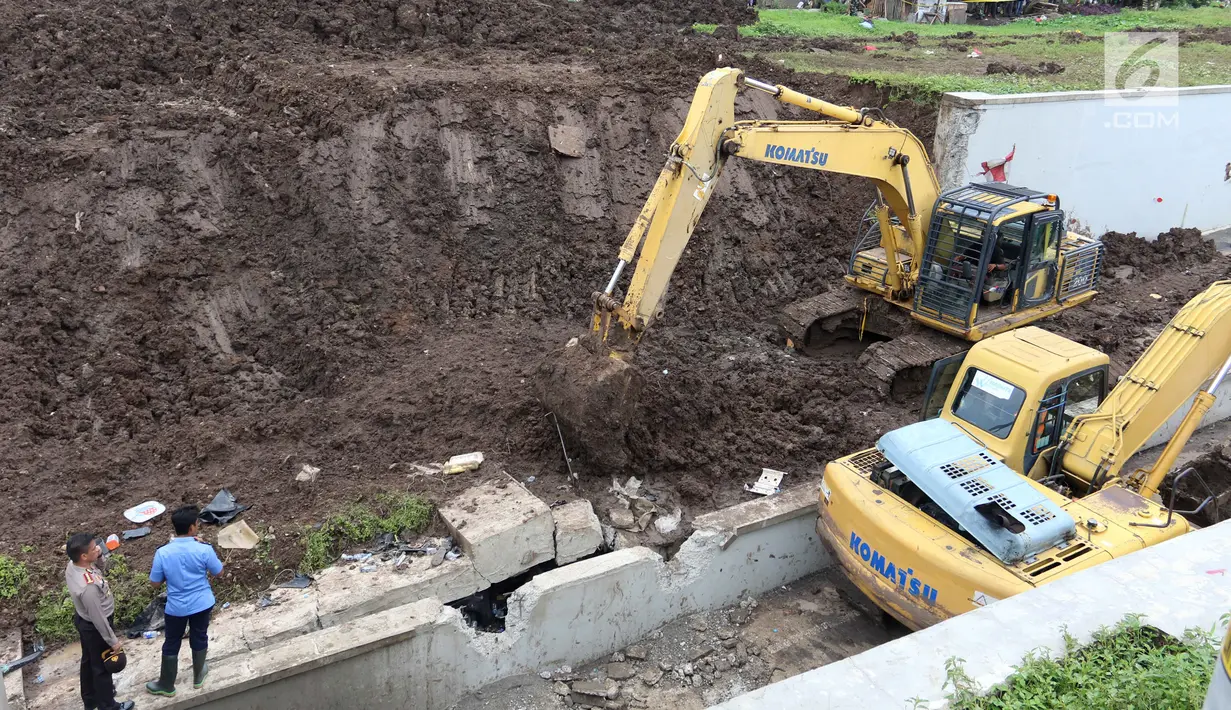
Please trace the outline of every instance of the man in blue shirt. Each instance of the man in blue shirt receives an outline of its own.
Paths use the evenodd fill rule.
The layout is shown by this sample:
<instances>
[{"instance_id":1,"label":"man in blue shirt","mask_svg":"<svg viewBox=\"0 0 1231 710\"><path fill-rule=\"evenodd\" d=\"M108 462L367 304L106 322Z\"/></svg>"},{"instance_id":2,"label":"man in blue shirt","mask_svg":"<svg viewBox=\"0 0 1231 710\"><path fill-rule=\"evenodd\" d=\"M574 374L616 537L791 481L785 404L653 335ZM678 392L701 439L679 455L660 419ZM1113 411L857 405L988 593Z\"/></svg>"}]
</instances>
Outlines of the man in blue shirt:
<instances>
[{"instance_id":1,"label":"man in blue shirt","mask_svg":"<svg viewBox=\"0 0 1231 710\"><path fill-rule=\"evenodd\" d=\"M163 646L160 678L145 685L150 694L174 697L179 653L185 630L189 629L189 643L192 653L195 690L201 688L208 671L206 660L208 643L207 630L215 600L209 581L209 575L218 576L224 568L213 548L197 539L199 510L195 505L178 508L171 516L176 535L170 542L156 551L149 579L156 589L165 582L167 587L165 640Z\"/></svg>"}]
</instances>

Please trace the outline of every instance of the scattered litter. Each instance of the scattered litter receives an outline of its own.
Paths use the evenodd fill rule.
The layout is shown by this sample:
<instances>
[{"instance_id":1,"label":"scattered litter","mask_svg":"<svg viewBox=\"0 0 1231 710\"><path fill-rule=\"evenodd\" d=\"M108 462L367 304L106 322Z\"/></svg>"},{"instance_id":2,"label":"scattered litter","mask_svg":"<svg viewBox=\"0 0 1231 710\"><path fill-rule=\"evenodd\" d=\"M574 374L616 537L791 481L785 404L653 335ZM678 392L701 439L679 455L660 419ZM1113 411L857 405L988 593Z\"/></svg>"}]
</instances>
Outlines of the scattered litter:
<instances>
[{"instance_id":1,"label":"scattered litter","mask_svg":"<svg viewBox=\"0 0 1231 710\"><path fill-rule=\"evenodd\" d=\"M662 373L663 375L667 375L669 374L669 370L668 369L664 369Z\"/></svg>"},{"instance_id":2,"label":"scattered litter","mask_svg":"<svg viewBox=\"0 0 1231 710\"><path fill-rule=\"evenodd\" d=\"M321 469L317 467L305 463L295 477L295 481L303 483L313 483L316 481Z\"/></svg>"},{"instance_id":3,"label":"scattered litter","mask_svg":"<svg viewBox=\"0 0 1231 710\"><path fill-rule=\"evenodd\" d=\"M452 561L460 558L463 554L460 548L455 546L450 550L446 553L445 558L447 560Z\"/></svg>"},{"instance_id":4,"label":"scattered litter","mask_svg":"<svg viewBox=\"0 0 1231 710\"><path fill-rule=\"evenodd\" d=\"M1151 292L1150 297L1155 300L1161 300L1162 298L1161 294L1152 293Z\"/></svg>"},{"instance_id":5,"label":"scattered litter","mask_svg":"<svg viewBox=\"0 0 1231 710\"><path fill-rule=\"evenodd\" d=\"M143 523L163 513L166 509L164 505L156 501L147 501L124 511L124 517L130 521L138 524Z\"/></svg>"},{"instance_id":6,"label":"scattered litter","mask_svg":"<svg viewBox=\"0 0 1231 710\"><path fill-rule=\"evenodd\" d=\"M278 588L303 589L307 588L313 580L313 578L306 574L298 573L290 580L278 585Z\"/></svg>"},{"instance_id":7,"label":"scattered litter","mask_svg":"<svg viewBox=\"0 0 1231 710\"><path fill-rule=\"evenodd\" d=\"M536 480L536 476L529 476L525 481L525 483L530 484L534 483Z\"/></svg>"},{"instance_id":8,"label":"scattered litter","mask_svg":"<svg viewBox=\"0 0 1231 710\"><path fill-rule=\"evenodd\" d=\"M265 595L259 598L257 603L259 608L266 608L271 606L275 606L281 603L273 600L269 595Z\"/></svg>"},{"instance_id":9,"label":"scattered litter","mask_svg":"<svg viewBox=\"0 0 1231 710\"><path fill-rule=\"evenodd\" d=\"M245 521L239 521L220 530L217 537L218 545L225 549L253 549L259 544L260 538Z\"/></svg>"},{"instance_id":10,"label":"scattered litter","mask_svg":"<svg viewBox=\"0 0 1231 710\"><path fill-rule=\"evenodd\" d=\"M11 672L19 669L34 662L40 658L45 649L44 645L40 640L36 640L33 649L32 653L14 661L9 663L0 664L0 675L6 675ZM1 688L0 692L3 692Z\"/></svg>"},{"instance_id":11,"label":"scattered litter","mask_svg":"<svg viewBox=\"0 0 1231 710\"><path fill-rule=\"evenodd\" d=\"M579 337L574 336L567 342L565 348L569 348L577 346L579 343Z\"/></svg>"},{"instance_id":12,"label":"scattered litter","mask_svg":"<svg viewBox=\"0 0 1231 710\"><path fill-rule=\"evenodd\" d=\"M641 481L634 476L630 476L626 483L622 485L613 477L612 482L611 491L628 498L636 498L640 497L640 493Z\"/></svg>"},{"instance_id":13,"label":"scattered litter","mask_svg":"<svg viewBox=\"0 0 1231 710\"><path fill-rule=\"evenodd\" d=\"M119 536L115 534L111 534L106 539L105 545L108 551L113 551L119 548L121 544Z\"/></svg>"},{"instance_id":14,"label":"scattered litter","mask_svg":"<svg viewBox=\"0 0 1231 710\"><path fill-rule=\"evenodd\" d=\"M866 45L862 48L866 51L877 51L878 47L868 44L870 45Z\"/></svg>"},{"instance_id":15,"label":"scattered litter","mask_svg":"<svg viewBox=\"0 0 1231 710\"><path fill-rule=\"evenodd\" d=\"M341 560L346 561L363 561L372 557L372 553L368 552L363 553L345 554L341 555Z\"/></svg>"},{"instance_id":16,"label":"scattered litter","mask_svg":"<svg viewBox=\"0 0 1231 710\"><path fill-rule=\"evenodd\" d=\"M223 609L227 609L230 608L231 604L230 602L225 602L222 607Z\"/></svg>"},{"instance_id":17,"label":"scattered litter","mask_svg":"<svg viewBox=\"0 0 1231 710\"><path fill-rule=\"evenodd\" d=\"M767 468L763 468L760 477L756 483L752 485L744 484L744 490L766 496L780 492L780 486L782 479L786 474L783 472Z\"/></svg>"},{"instance_id":18,"label":"scattered litter","mask_svg":"<svg viewBox=\"0 0 1231 710\"><path fill-rule=\"evenodd\" d=\"M127 541L144 537L150 534L151 530L149 527L141 527L136 529L126 530L121 533L122 540Z\"/></svg>"},{"instance_id":19,"label":"scattered litter","mask_svg":"<svg viewBox=\"0 0 1231 710\"><path fill-rule=\"evenodd\" d=\"M129 627L126 634L130 639L137 638L145 632L156 632L165 628L165 606L166 596L163 592L150 602Z\"/></svg>"},{"instance_id":20,"label":"scattered litter","mask_svg":"<svg viewBox=\"0 0 1231 710\"><path fill-rule=\"evenodd\" d=\"M480 467L484 460L484 456L482 452L474 452L465 454L453 456L447 461L443 468L444 474L456 474L461 472L474 470Z\"/></svg>"},{"instance_id":21,"label":"scattered litter","mask_svg":"<svg viewBox=\"0 0 1231 710\"><path fill-rule=\"evenodd\" d=\"M967 56L967 58L980 58L984 55L977 49L973 49Z\"/></svg>"},{"instance_id":22,"label":"scattered litter","mask_svg":"<svg viewBox=\"0 0 1231 710\"><path fill-rule=\"evenodd\" d=\"M874 29L873 23L866 19L860 22L860 26L864 28L869 30Z\"/></svg>"},{"instance_id":23,"label":"scattered litter","mask_svg":"<svg viewBox=\"0 0 1231 710\"><path fill-rule=\"evenodd\" d=\"M670 515L660 515L654 522L654 526L659 534L666 535L677 529L682 517L682 510L677 506Z\"/></svg>"},{"instance_id":24,"label":"scattered litter","mask_svg":"<svg viewBox=\"0 0 1231 710\"><path fill-rule=\"evenodd\" d=\"M376 569L375 565L367 565L360 568L360 573L370 573L375 571Z\"/></svg>"},{"instance_id":25,"label":"scattered litter","mask_svg":"<svg viewBox=\"0 0 1231 710\"><path fill-rule=\"evenodd\" d=\"M157 631L145 631L142 633L142 637L148 640L153 639L157 637Z\"/></svg>"},{"instance_id":26,"label":"scattered litter","mask_svg":"<svg viewBox=\"0 0 1231 710\"><path fill-rule=\"evenodd\" d=\"M250 507L239 505L235 496L227 489L221 489L209 504L201 511L199 519L203 522L211 524L224 525L229 522L240 513Z\"/></svg>"},{"instance_id":27,"label":"scattered litter","mask_svg":"<svg viewBox=\"0 0 1231 710\"><path fill-rule=\"evenodd\" d=\"M44 677L41 673L36 677L35 682L37 684L43 684L45 681Z\"/></svg>"},{"instance_id":28,"label":"scattered litter","mask_svg":"<svg viewBox=\"0 0 1231 710\"><path fill-rule=\"evenodd\" d=\"M924 50L924 54L927 55L934 55L936 51L932 50Z\"/></svg>"}]
</instances>

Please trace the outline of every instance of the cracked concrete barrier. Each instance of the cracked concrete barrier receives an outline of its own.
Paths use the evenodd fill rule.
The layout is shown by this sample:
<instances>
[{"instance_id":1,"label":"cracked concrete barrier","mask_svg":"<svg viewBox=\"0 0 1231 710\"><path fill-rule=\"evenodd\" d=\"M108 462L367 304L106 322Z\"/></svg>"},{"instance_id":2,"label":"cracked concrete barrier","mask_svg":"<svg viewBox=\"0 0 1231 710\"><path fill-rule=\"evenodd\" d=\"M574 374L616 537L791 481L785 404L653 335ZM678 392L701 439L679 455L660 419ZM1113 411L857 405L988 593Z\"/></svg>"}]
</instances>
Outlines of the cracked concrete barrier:
<instances>
[{"instance_id":1,"label":"cracked concrete barrier","mask_svg":"<svg viewBox=\"0 0 1231 710\"><path fill-rule=\"evenodd\" d=\"M371 710L444 710L466 693L506 677L568 663L578 665L615 651L681 615L721 607L798 579L831 563L814 532L818 490L805 486L697 518L694 532L670 561L643 547L613 551L540 574L510 595L505 633L489 634L470 630L457 610L427 598L217 661L205 690L141 703L143 708L187 708L204 706L214 710L323 710L360 704Z\"/></svg>"},{"instance_id":2,"label":"cracked concrete barrier","mask_svg":"<svg viewBox=\"0 0 1231 710\"><path fill-rule=\"evenodd\" d=\"M468 489L440 508L439 512L455 540L481 576L490 584L498 583L555 557L554 526L551 510L520 483L503 472L499 478Z\"/></svg>"}]
</instances>

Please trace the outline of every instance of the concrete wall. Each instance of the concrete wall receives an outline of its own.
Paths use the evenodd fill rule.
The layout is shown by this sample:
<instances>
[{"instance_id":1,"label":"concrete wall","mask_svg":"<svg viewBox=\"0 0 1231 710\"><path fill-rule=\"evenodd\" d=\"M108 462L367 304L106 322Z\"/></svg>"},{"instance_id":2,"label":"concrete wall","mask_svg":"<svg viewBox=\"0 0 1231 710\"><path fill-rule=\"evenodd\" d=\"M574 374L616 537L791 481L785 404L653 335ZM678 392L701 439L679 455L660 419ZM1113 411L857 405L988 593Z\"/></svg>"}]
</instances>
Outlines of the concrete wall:
<instances>
[{"instance_id":1,"label":"concrete wall","mask_svg":"<svg viewBox=\"0 0 1231 710\"><path fill-rule=\"evenodd\" d=\"M1109 230L1132 232L1149 239L1177 225L1208 230L1231 226L1231 182L1226 179L1231 157L1231 133L1225 129L1231 112L1231 85L1175 89L1174 106L1124 108L1106 101L1115 92L1087 91L993 96L979 92L949 93L942 99L934 148L944 189L986 179L979 175L981 162L1002 159L1017 145L1006 180L1010 183L1060 195L1061 205L1078 226L1099 235Z\"/></svg>"},{"instance_id":2,"label":"concrete wall","mask_svg":"<svg viewBox=\"0 0 1231 710\"><path fill-rule=\"evenodd\" d=\"M1109 562L961 616L846 659L775 683L716 706L716 710L853 710L912 707L909 699L922 698L924 708L944 708L945 660L951 657L965 658L967 673L985 689L1003 681L1028 652L1045 648L1055 655L1063 654L1065 629L1084 643L1101 627L1114 625L1128 614L1145 614L1145 622L1179 638L1190 627L1212 629L1231 605L1231 520Z\"/></svg>"},{"instance_id":3,"label":"concrete wall","mask_svg":"<svg viewBox=\"0 0 1231 710\"><path fill-rule=\"evenodd\" d=\"M212 710L319 710L354 707L358 697L366 709L445 709L463 694L510 675L584 662L620 649L680 615L727 605L749 594L756 595L819 570L830 563L814 531L817 490L806 486L697 518L694 533L668 563L648 548L634 547L583 560L536 576L511 596L504 634L479 634L466 627L459 612L433 599L421 600L217 661L206 689L177 697L142 701L142 708L208 707Z\"/></svg>"}]
</instances>

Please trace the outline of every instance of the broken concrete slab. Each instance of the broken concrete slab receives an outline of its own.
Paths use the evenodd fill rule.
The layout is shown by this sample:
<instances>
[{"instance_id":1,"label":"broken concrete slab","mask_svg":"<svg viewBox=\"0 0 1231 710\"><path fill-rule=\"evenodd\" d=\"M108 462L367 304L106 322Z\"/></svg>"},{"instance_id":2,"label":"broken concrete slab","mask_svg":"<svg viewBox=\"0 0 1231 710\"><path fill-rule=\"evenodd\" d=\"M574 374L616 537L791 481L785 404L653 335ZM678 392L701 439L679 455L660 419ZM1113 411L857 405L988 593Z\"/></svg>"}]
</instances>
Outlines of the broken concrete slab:
<instances>
[{"instance_id":1,"label":"broken concrete slab","mask_svg":"<svg viewBox=\"0 0 1231 710\"><path fill-rule=\"evenodd\" d=\"M505 472L498 479L470 488L441 507L440 514L453 536L480 575L490 583L498 583L555 557L554 525L550 508Z\"/></svg>"},{"instance_id":2,"label":"broken concrete slab","mask_svg":"<svg viewBox=\"0 0 1231 710\"><path fill-rule=\"evenodd\" d=\"M577 127L557 124L548 127L550 144L554 150L569 157L578 158L583 157L585 153L586 141L584 130Z\"/></svg>"},{"instance_id":3,"label":"broken concrete slab","mask_svg":"<svg viewBox=\"0 0 1231 710\"><path fill-rule=\"evenodd\" d=\"M614 662L608 664L606 668L608 679L619 681L631 679L635 674L635 670L630 664L623 662Z\"/></svg>"},{"instance_id":4,"label":"broken concrete slab","mask_svg":"<svg viewBox=\"0 0 1231 710\"><path fill-rule=\"evenodd\" d=\"M429 556L412 557L400 568L395 569L393 564L378 564L372 573L360 574L348 569L328 568L318 575L316 585L316 604L321 627L326 628L351 620L424 599L433 597L447 603L469 596L489 585L467 558L444 562L433 567Z\"/></svg>"},{"instance_id":5,"label":"broken concrete slab","mask_svg":"<svg viewBox=\"0 0 1231 710\"><path fill-rule=\"evenodd\" d=\"M603 534L599 520L588 500L582 499L551 509L555 527L555 554L557 563L561 565L568 564L591 554L598 550L603 544Z\"/></svg>"},{"instance_id":6,"label":"broken concrete slab","mask_svg":"<svg viewBox=\"0 0 1231 710\"><path fill-rule=\"evenodd\" d=\"M737 537L753 531L783 523L794 518L809 515L816 516L819 503L819 487L815 485L804 485L791 488L764 498L743 503L696 517L693 521L694 530L713 530L723 532L727 538L721 549L726 549Z\"/></svg>"}]
</instances>

